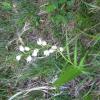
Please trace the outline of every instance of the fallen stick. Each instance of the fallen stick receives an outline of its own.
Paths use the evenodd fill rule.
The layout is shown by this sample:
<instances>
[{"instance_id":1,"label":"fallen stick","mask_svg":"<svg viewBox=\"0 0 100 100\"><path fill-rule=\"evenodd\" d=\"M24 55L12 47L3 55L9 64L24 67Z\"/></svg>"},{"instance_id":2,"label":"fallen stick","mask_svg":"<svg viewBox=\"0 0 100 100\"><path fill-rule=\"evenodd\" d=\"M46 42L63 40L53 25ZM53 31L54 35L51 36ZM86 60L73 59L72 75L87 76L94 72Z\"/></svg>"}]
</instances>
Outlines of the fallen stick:
<instances>
[{"instance_id":1,"label":"fallen stick","mask_svg":"<svg viewBox=\"0 0 100 100\"><path fill-rule=\"evenodd\" d=\"M37 87L25 90L23 90L19 92L18 92L9 98L8 100L12 100L18 96L24 93L27 93L28 91L28 93L32 91L43 90L55 90L57 88L55 87L43 86L41 87Z\"/></svg>"}]
</instances>

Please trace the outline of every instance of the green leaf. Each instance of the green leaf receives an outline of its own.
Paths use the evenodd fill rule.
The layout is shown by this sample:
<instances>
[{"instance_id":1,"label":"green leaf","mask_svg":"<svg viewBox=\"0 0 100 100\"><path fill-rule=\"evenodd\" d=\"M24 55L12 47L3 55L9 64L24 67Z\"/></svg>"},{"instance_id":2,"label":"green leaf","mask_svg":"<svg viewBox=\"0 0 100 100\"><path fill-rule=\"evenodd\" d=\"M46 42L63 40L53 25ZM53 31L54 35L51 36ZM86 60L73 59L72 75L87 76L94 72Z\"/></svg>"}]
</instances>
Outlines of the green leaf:
<instances>
[{"instance_id":1,"label":"green leaf","mask_svg":"<svg viewBox=\"0 0 100 100\"><path fill-rule=\"evenodd\" d=\"M65 0L59 0L58 2L61 4L69 1Z\"/></svg>"},{"instance_id":2,"label":"green leaf","mask_svg":"<svg viewBox=\"0 0 100 100\"><path fill-rule=\"evenodd\" d=\"M2 5L2 9L5 10L11 10L12 8L11 4L7 2L3 2Z\"/></svg>"},{"instance_id":3,"label":"green leaf","mask_svg":"<svg viewBox=\"0 0 100 100\"><path fill-rule=\"evenodd\" d=\"M65 84L67 82L71 81L72 80L82 73L83 69L84 68L80 67L68 66L68 67L63 69L60 75L60 76L57 81L55 81L54 85L58 87Z\"/></svg>"},{"instance_id":4,"label":"green leaf","mask_svg":"<svg viewBox=\"0 0 100 100\"><path fill-rule=\"evenodd\" d=\"M56 23L56 24L63 23L61 22L66 23L66 17L58 14L57 16L57 14L53 17L52 21Z\"/></svg>"},{"instance_id":5,"label":"green leaf","mask_svg":"<svg viewBox=\"0 0 100 100\"><path fill-rule=\"evenodd\" d=\"M89 93L88 95L84 97L84 100L93 100L91 95Z\"/></svg>"},{"instance_id":6,"label":"green leaf","mask_svg":"<svg viewBox=\"0 0 100 100\"><path fill-rule=\"evenodd\" d=\"M53 12L56 8L57 7L53 4L51 4L46 7L46 11L49 13Z\"/></svg>"},{"instance_id":7,"label":"green leaf","mask_svg":"<svg viewBox=\"0 0 100 100\"><path fill-rule=\"evenodd\" d=\"M67 56L70 61L71 61L70 54L69 46L68 41L69 41L68 36L66 31L66 46Z\"/></svg>"},{"instance_id":8,"label":"green leaf","mask_svg":"<svg viewBox=\"0 0 100 100\"><path fill-rule=\"evenodd\" d=\"M77 65L77 54L78 56L77 51L78 51L77 48L77 43L75 44L74 55L74 63L76 67Z\"/></svg>"},{"instance_id":9,"label":"green leaf","mask_svg":"<svg viewBox=\"0 0 100 100\"><path fill-rule=\"evenodd\" d=\"M75 0L69 0L71 1L67 1L68 6L72 6L74 4Z\"/></svg>"},{"instance_id":10,"label":"green leaf","mask_svg":"<svg viewBox=\"0 0 100 100\"><path fill-rule=\"evenodd\" d=\"M83 66L84 64L85 59L88 52L86 52L84 56L80 61L79 66Z\"/></svg>"}]
</instances>

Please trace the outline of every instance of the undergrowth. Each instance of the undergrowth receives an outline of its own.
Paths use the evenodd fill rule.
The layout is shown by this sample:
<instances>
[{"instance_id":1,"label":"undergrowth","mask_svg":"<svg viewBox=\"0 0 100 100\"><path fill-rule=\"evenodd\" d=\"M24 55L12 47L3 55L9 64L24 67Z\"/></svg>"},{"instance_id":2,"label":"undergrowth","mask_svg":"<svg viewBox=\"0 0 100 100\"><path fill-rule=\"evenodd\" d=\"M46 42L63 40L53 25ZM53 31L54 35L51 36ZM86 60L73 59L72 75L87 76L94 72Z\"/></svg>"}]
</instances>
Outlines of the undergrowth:
<instances>
[{"instance_id":1,"label":"undergrowth","mask_svg":"<svg viewBox=\"0 0 100 100\"><path fill-rule=\"evenodd\" d=\"M0 100L59 100L100 100L100 74L99 76L100 70L100 0L41 0L1 0L0 3ZM32 53L32 52L36 47L40 50L38 54L30 60L26 60L26 57ZM45 43L46 41L45 47L42 45L38 45L37 41L40 37ZM30 49L25 52L20 51L19 48L20 46L27 47ZM51 50L52 46L56 46L58 48L51 53L49 55L47 51ZM16 59L16 56L20 55L22 54L21 58ZM63 47L60 52L59 47ZM46 50L46 53L42 53Z\"/></svg>"}]
</instances>

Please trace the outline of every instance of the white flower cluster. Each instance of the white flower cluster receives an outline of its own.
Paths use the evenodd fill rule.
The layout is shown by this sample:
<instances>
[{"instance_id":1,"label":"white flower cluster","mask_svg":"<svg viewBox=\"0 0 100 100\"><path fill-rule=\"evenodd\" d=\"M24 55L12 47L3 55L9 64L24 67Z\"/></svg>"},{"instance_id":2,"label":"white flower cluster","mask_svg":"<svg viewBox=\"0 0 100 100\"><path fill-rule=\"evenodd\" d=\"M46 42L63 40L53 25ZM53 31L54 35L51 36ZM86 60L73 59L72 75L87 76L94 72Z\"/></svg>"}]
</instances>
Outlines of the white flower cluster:
<instances>
[{"instance_id":1,"label":"white flower cluster","mask_svg":"<svg viewBox=\"0 0 100 100\"><path fill-rule=\"evenodd\" d=\"M53 46L49 49L44 51L44 55L47 56L48 56L52 53L53 53L58 50L61 52L63 52L65 50L61 47L59 48L58 49L56 45Z\"/></svg>"},{"instance_id":2,"label":"white flower cluster","mask_svg":"<svg viewBox=\"0 0 100 100\"><path fill-rule=\"evenodd\" d=\"M38 55L39 49L34 49L31 56L30 54L26 59L27 63L28 62L32 61L32 57L36 57ZM21 52L29 51L32 50L28 47L25 47L21 45L20 44L19 49ZM16 60L19 61L21 60L22 54L16 56Z\"/></svg>"},{"instance_id":3,"label":"white flower cluster","mask_svg":"<svg viewBox=\"0 0 100 100\"><path fill-rule=\"evenodd\" d=\"M30 51L32 51L32 54L27 56L26 59L27 62L31 62L34 57L38 57L36 58L40 57L38 56L39 52L40 49L34 48L36 49L32 50L30 48L25 46L25 47L21 45L19 47L19 51L23 52L24 53ZM52 45L54 46L50 46L50 48L43 51L43 56L47 57L48 56L56 51L58 51L63 52L64 50L64 48L60 47L55 46L57 45ZM37 45L44 46L48 45L46 41L45 41L40 38L37 40ZM18 61L20 61L22 57L22 54L18 55L16 57L17 62Z\"/></svg>"}]
</instances>

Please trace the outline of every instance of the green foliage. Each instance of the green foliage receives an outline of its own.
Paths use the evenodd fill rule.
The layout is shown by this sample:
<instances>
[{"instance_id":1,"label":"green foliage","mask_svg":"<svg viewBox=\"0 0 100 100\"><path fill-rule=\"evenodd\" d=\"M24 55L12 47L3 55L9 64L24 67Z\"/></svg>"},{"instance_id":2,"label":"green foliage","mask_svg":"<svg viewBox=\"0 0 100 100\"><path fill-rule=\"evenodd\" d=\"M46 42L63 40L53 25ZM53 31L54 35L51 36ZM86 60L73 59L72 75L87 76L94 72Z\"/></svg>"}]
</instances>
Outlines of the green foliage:
<instances>
[{"instance_id":1,"label":"green foliage","mask_svg":"<svg viewBox=\"0 0 100 100\"><path fill-rule=\"evenodd\" d=\"M6 100L15 93L20 90L24 90L23 86L28 82L25 81L30 81L36 77L40 77L47 82L51 86L50 82L54 77L58 75L58 80L55 81L54 86L58 87L64 85L68 86L72 80L77 79L79 80L75 85L77 88L84 87L83 90L77 91L80 95L73 95L74 88L72 87L63 91L58 90L62 93L52 99L59 100L73 100L73 98L78 99L76 100L81 100L80 97L86 96L81 99L85 100L92 100L92 98L98 98L95 96L99 94L97 94L92 96L91 93L99 89L97 84L98 80L100 64L100 0L48 0L40 2L42 0L1 0L0 3L0 100ZM17 47L21 44L18 39L17 33L21 33L21 31L26 21L30 23L30 29L26 32L21 37L25 45L29 46L31 48L36 48L36 45L34 43L38 37L42 37L48 41L52 44L57 44L57 46L65 46L65 50L64 53L59 52L46 58L40 59L36 61L31 64L26 64L26 61L24 60L17 62L15 58L18 53ZM33 99L39 99L43 97L43 100L48 97L55 95L57 93L54 91L48 91L48 92L44 98L43 94L39 92L30 93L25 99L29 100ZM93 89L90 88L92 81L96 83ZM85 80L88 77L89 83L87 80L84 84L81 80ZM38 80L39 82L36 79L35 83L41 83L42 85L42 82ZM28 89L31 83L27 85L25 85ZM85 76L89 70L89 72L86 78ZM40 11L44 13L39 15ZM9 46L8 43L10 42L12 43ZM87 90L90 93L86 93ZM77 43L74 41L78 40ZM19 86L21 83L22 87ZM29 55L27 53L25 56ZM50 92L50 95L47 94Z\"/></svg>"},{"instance_id":2,"label":"green foliage","mask_svg":"<svg viewBox=\"0 0 100 100\"><path fill-rule=\"evenodd\" d=\"M2 9L6 11L8 11L12 9L12 7L10 3L6 2L2 2Z\"/></svg>"},{"instance_id":3,"label":"green foliage","mask_svg":"<svg viewBox=\"0 0 100 100\"><path fill-rule=\"evenodd\" d=\"M58 86L56 87L63 85L68 82L74 79L78 76L83 73L86 73L84 68L83 65L84 67L84 62L86 54L81 60L80 58L80 61L79 66L77 62L78 62L78 52L77 48L78 50L77 44L76 42L74 52L74 60L72 64L70 57L68 50L69 52L68 47L67 45L67 51L68 49L67 53L68 51L68 56L67 60L66 58L64 59L72 65L68 65L62 69L61 73L58 79L54 84L56 85L54 86Z\"/></svg>"},{"instance_id":4,"label":"green foliage","mask_svg":"<svg viewBox=\"0 0 100 100\"><path fill-rule=\"evenodd\" d=\"M84 100L93 100L93 98L89 93L85 98L84 96Z\"/></svg>"},{"instance_id":5,"label":"green foliage","mask_svg":"<svg viewBox=\"0 0 100 100\"><path fill-rule=\"evenodd\" d=\"M54 84L54 85L58 87L59 86L66 84L65 83L70 81L74 79L82 73L83 69L84 68L73 66L67 66L67 68L63 68L63 69L58 79Z\"/></svg>"},{"instance_id":6,"label":"green foliage","mask_svg":"<svg viewBox=\"0 0 100 100\"><path fill-rule=\"evenodd\" d=\"M53 1L51 0L48 5L46 5L45 9L48 13L52 13L50 19L51 17L51 19L53 23L57 23L57 26L59 24L69 22L67 21L72 20L70 19L74 17L71 16L73 16L70 9L73 5L74 4L74 0L63 0ZM68 10L67 8L68 6Z\"/></svg>"},{"instance_id":7,"label":"green foliage","mask_svg":"<svg viewBox=\"0 0 100 100\"><path fill-rule=\"evenodd\" d=\"M57 7L53 4L54 5L49 5L46 7L46 11L49 13L53 12L56 8Z\"/></svg>"}]
</instances>

